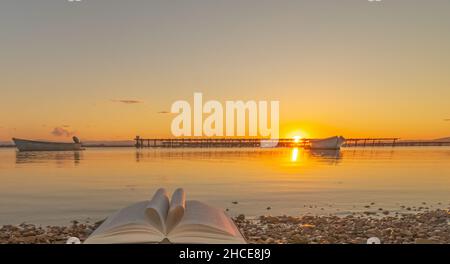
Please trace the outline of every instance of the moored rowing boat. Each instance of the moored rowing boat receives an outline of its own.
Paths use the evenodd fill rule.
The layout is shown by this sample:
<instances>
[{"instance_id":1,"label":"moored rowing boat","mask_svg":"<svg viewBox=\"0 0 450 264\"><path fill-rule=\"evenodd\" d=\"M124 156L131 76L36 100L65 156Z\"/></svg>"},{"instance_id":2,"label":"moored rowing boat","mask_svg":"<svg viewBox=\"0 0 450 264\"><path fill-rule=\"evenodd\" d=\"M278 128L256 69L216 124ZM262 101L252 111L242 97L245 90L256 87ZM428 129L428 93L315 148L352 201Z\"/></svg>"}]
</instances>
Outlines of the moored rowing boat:
<instances>
[{"instance_id":1,"label":"moored rowing boat","mask_svg":"<svg viewBox=\"0 0 450 264\"><path fill-rule=\"evenodd\" d=\"M77 137L73 137L74 143L59 142L55 142L39 141L29 140L14 138L12 139L19 151L64 151L83 150L82 145Z\"/></svg>"},{"instance_id":2,"label":"moored rowing boat","mask_svg":"<svg viewBox=\"0 0 450 264\"><path fill-rule=\"evenodd\" d=\"M345 138L344 138L341 136L336 136L332 137L323 139L318 139L310 140L310 145L311 149L340 149L340 148L343 144L345 142Z\"/></svg>"}]
</instances>

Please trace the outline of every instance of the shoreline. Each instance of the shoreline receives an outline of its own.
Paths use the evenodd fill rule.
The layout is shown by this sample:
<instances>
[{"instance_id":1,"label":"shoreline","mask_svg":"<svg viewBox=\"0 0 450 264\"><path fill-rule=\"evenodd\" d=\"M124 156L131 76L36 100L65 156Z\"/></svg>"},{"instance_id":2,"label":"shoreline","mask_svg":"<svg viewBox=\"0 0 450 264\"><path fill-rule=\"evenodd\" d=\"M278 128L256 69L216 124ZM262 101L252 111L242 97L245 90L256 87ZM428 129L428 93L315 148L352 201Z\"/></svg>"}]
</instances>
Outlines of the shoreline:
<instances>
[{"instance_id":1,"label":"shoreline","mask_svg":"<svg viewBox=\"0 0 450 264\"><path fill-rule=\"evenodd\" d=\"M193 149L201 148L205 149L218 148L252 148L257 149L261 147L234 147L230 146L210 147L199 147L195 146L185 147L159 147L161 146L153 147L138 148L133 144L116 144L118 145L110 144L88 144L86 145L82 145L82 147L87 149L92 148L123 148L146 149L183 149L195 148ZM396 147L406 148L415 147L450 147L450 141L439 142L432 140L427 140L423 141L417 140L412 140L408 141L398 141ZM342 146L341 149L353 149L384 148L392 147L392 144L384 145L372 145L369 144L365 145L354 145ZM16 146L12 144L3 144L5 145L0 145L0 149L3 148L16 148ZM289 146L278 146L275 148L285 148L290 149L295 147ZM418 143L422 143L421 145Z\"/></svg>"},{"instance_id":2,"label":"shoreline","mask_svg":"<svg viewBox=\"0 0 450 264\"><path fill-rule=\"evenodd\" d=\"M378 237L383 244L450 244L450 213L448 209L438 209L428 211L392 216L373 217L369 215L360 214L343 216L314 216L308 215L296 217L292 216L262 216L252 219L248 219L243 215L232 218L249 243L256 244L366 244L369 237ZM0 244L64 244L69 237L77 237L83 242L104 220L93 223L73 221L68 226L44 226L25 223L18 225L6 225L0 226Z\"/></svg>"}]
</instances>

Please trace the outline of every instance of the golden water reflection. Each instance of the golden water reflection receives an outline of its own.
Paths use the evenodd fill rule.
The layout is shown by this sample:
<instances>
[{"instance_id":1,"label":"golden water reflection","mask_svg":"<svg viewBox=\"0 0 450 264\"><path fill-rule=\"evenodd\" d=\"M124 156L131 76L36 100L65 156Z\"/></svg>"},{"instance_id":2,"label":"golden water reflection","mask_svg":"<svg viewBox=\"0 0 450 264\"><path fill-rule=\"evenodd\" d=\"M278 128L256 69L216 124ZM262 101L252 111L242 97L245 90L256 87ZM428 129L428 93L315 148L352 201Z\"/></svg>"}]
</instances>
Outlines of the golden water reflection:
<instances>
[{"instance_id":1,"label":"golden water reflection","mask_svg":"<svg viewBox=\"0 0 450 264\"><path fill-rule=\"evenodd\" d=\"M298 148L294 148L292 149L291 160L292 162L296 162L298 158Z\"/></svg>"},{"instance_id":2,"label":"golden water reflection","mask_svg":"<svg viewBox=\"0 0 450 264\"><path fill-rule=\"evenodd\" d=\"M165 187L170 191L178 187L186 188L188 199L201 200L222 208L228 208L230 214L260 215L269 213L298 215L307 213L316 214L341 213L366 210L365 205L375 202L377 207L392 211L398 210L400 205L416 206L424 201L428 204L440 202L443 207L450 203L450 148L443 147L431 148L390 148L345 148L340 151L280 148L274 149L237 148L233 149L190 149L89 148L80 152L18 152L12 149L0 149L0 224L19 223L24 221L45 224L56 223L67 224L70 220L90 218L94 220L103 219L117 209L137 201L148 199L158 187ZM270 213L265 209L271 206Z\"/></svg>"},{"instance_id":3,"label":"golden water reflection","mask_svg":"<svg viewBox=\"0 0 450 264\"><path fill-rule=\"evenodd\" d=\"M59 167L69 166L74 165L78 165L82 159L82 151L28 151L24 152L16 151L16 164L37 163L47 164L52 163L56 164Z\"/></svg>"}]
</instances>

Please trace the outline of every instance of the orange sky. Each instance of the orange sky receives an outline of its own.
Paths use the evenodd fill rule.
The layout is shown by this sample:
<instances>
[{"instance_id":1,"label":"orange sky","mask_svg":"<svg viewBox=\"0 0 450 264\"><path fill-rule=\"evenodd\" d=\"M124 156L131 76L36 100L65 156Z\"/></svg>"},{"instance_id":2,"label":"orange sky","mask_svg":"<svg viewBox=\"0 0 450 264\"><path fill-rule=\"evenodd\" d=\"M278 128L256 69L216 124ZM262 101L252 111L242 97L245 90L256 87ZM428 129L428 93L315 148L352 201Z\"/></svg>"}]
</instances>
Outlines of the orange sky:
<instances>
[{"instance_id":1,"label":"orange sky","mask_svg":"<svg viewBox=\"0 0 450 264\"><path fill-rule=\"evenodd\" d=\"M1 58L0 63L0 142L15 137L60 140L69 140L74 133L84 140L126 140L138 135L145 137L169 137L172 115L158 112L169 110L175 100L192 100L193 92L203 92L205 100L280 100L281 137L290 137L299 134L309 137L340 135L347 137L390 137L430 139L450 136L450 34L450 2L440 1L432 4L424 1L410 1L406 4L393 1L374 3L367 1L262 1L216 1L208 2L186 1L179 3L141 1L121 2L83 1L79 4L49 1L1 1L0 6Z\"/></svg>"}]
</instances>

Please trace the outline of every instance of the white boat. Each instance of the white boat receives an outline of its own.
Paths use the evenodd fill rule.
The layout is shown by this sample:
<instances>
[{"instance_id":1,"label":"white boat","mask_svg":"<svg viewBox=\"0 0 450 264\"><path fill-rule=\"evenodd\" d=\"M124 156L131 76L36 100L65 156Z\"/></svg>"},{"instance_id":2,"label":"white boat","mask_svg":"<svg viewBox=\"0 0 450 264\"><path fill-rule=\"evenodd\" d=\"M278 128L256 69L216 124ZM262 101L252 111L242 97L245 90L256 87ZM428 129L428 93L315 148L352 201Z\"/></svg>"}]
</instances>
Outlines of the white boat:
<instances>
[{"instance_id":1,"label":"white boat","mask_svg":"<svg viewBox=\"0 0 450 264\"><path fill-rule=\"evenodd\" d=\"M82 145L77 137L73 137L73 143L57 142L53 142L39 141L20 139L14 138L12 139L19 151L64 151L83 150Z\"/></svg>"},{"instance_id":2,"label":"white boat","mask_svg":"<svg viewBox=\"0 0 450 264\"><path fill-rule=\"evenodd\" d=\"M336 136L332 137L323 139L316 139L310 140L310 148L313 149L329 149L338 150L344 144L345 140L346 139L341 136Z\"/></svg>"}]
</instances>

